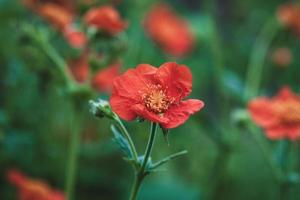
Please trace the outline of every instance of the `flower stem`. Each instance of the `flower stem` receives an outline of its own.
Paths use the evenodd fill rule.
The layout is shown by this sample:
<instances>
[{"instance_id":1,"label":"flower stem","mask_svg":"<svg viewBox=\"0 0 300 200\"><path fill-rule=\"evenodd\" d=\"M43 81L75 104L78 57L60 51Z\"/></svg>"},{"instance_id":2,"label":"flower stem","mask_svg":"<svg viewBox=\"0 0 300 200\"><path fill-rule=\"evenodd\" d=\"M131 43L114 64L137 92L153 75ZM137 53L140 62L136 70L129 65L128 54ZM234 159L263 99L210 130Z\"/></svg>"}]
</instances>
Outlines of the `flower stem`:
<instances>
[{"instance_id":1,"label":"flower stem","mask_svg":"<svg viewBox=\"0 0 300 200\"><path fill-rule=\"evenodd\" d=\"M49 43L49 41L43 41L43 39L40 43L42 49L45 53L56 65L60 73L63 77L68 89L72 89L75 83L73 79L67 69L67 65L61 57Z\"/></svg>"},{"instance_id":2,"label":"flower stem","mask_svg":"<svg viewBox=\"0 0 300 200\"><path fill-rule=\"evenodd\" d=\"M248 70L246 76L244 99L244 100L248 100L250 98L257 95L259 88L259 86L261 82L263 69L266 56L267 56L268 50L272 42L278 31L280 26L278 24L276 19L272 18L270 20L266 22L257 38L253 48L248 67Z\"/></svg>"},{"instance_id":3,"label":"flower stem","mask_svg":"<svg viewBox=\"0 0 300 200\"><path fill-rule=\"evenodd\" d=\"M152 121L151 126L150 135L146 149L142 165L139 172L144 173L145 169L151 154L153 147L154 143L157 130L158 124L153 122Z\"/></svg>"},{"instance_id":4,"label":"flower stem","mask_svg":"<svg viewBox=\"0 0 300 200\"><path fill-rule=\"evenodd\" d=\"M279 145L281 146L280 151L279 160L279 164L283 173L287 177L289 173L289 167L288 169L289 161L290 143L288 140L282 140ZM290 188L290 182L286 179L284 179L280 184L280 195L281 199L288 199Z\"/></svg>"},{"instance_id":5,"label":"flower stem","mask_svg":"<svg viewBox=\"0 0 300 200\"><path fill-rule=\"evenodd\" d=\"M133 152L134 159L137 164L138 162L138 155L134 144L132 139L131 138L131 137L127 130L122 122L118 117L115 121L116 122L118 126L121 130L128 141L132 152Z\"/></svg>"},{"instance_id":6,"label":"flower stem","mask_svg":"<svg viewBox=\"0 0 300 200\"><path fill-rule=\"evenodd\" d=\"M72 89L76 84L76 83L73 78L69 72L67 68L67 65L64 60L54 48L50 43L50 42L45 33L43 29L36 29L32 27L26 26L24 27L23 27L25 31L31 39L32 39L38 44L41 49L46 55L50 59L54 62L58 70L62 76L68 89Z\"/></svg>"},{"instance_id":7,"label":"flower stem","mask_svg":"<svg viewBox=\"0 0 300 200\"><path fill-rule=\"evenodd\" d=\"M73 198L73 194L76 181L76 174L78 162L78 157L80 142L80 124L80 120L77 120L75 116L74 117L72 122L72 127L71 142L69 147L68 164L67 162L66 173L66 179L65 186L66 200L72 200Z\"/></svg>"},{"instance_id":8,"label":"flower stem","mask_svg":"<svg viewBox=\"0 0 300 200\"><path fill-rule=\"evenodd\" d=\"M130 198L130 200L136 200L142 182L147 174L147 171L145 170L151 154L153 147L157 130L159 124L152 122L150 132L150 134L143 161L141 166L139 170L138 169L135 175L135 178L131 193Z\"/></svg>"},{"instance_id":9,"label":"flower stem","mask_svg":"<svg viewBox=\"0 0 300 200\"><path fill-rule=\"evenodd\" d=\"M143 180L144 177L140 177L137 175L136 174L134 181L134 183L132 187L130 198L130 200L135 200L137 199L137 195L139 191L139 189Z\"/></svg>"}]
</instances>

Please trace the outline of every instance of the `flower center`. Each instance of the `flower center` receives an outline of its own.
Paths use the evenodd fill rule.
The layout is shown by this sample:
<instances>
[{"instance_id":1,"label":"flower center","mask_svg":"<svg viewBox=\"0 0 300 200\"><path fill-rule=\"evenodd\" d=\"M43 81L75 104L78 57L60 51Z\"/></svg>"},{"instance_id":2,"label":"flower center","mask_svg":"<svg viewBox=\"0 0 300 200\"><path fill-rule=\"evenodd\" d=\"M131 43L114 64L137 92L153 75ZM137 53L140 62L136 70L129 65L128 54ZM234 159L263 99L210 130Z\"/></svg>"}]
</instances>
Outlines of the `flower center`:
<instances>
[{"instance_id":1,"label":"flower center","mask_svg":"<svg viewBox=\"0 0 300 200\"><path fill-rule=\"evenodd\" d=\"M287 102L275 104L277 113L280 119L283 123L290 124L300 123L300 102L296 101L287 101Z\"/></svg>"},{"instance_id":2,"label":"flower center","mask_svg":"<svg viewBox=\"0 0 300 200\"><path fill-rule=\"evenodd\" d=\"M167 96L165 90L164 91L160 85L149 85L147 90L142 94L142 100L145 106L151 111L158 114L164 113L174 101L174 98L171 98Z\"/></svg>"}]
</instances>

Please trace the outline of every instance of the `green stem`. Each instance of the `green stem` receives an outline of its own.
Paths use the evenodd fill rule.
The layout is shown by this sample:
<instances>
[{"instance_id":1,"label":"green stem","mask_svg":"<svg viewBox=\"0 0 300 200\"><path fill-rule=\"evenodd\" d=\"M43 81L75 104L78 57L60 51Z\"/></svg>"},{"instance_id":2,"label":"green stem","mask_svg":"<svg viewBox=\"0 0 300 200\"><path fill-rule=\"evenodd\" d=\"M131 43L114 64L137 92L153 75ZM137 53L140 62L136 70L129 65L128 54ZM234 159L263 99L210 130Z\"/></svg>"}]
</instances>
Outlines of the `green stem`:
<instances>
[{"instance_id":1,"label":"green stem","mask_svg":"<svg viewBox=\"0 0 300 200\"><path fill-rule=\"evenodd\" d=\"M72 200L73 198L74 189L76 181L76 174L79 156L78 158L80 142L80 121L79 119L78 121L74 115L74 119L76 119L72 123L72 127L71 142L69 147L69 151L68 160L66 171L65 193L66 193L67 200Z\"/></svg>"},{"instance_id":2,"label":"green stem","mask_svg":"<svg viewBox=\"0 0 300 200\"><path fill-rule=\"evenodd\" d=\"M154 143L157 130L158 124L153 122L152 121L151 126L150 135L146 149L142 165L139 172L144 173L145 169L151 154L153 147Z\"/></svg>"},{"instance_id":3,"label":"green stem","mask_svg":"<svg viewBox=\"0 0 300 200\"><path fill-rule=\"evenodd\" d=\"M278 24L276 19L273 18L266 22L266 23L263 27L254 44L253 48L248 67L248 70L246 76L245 88L244 99L246 101L250 98L257 95L261 81L265 58L266 58L268 51L269 48L280 27Z\"/></svg>"},{"instance_id":4,"label":"green stem","mask_svg":"<svg viewBox=\"0 0 300 200\"><path fill-rule=\"evenodd\" d=\"M137 198L137 197L139 190L140 187L144 177L139 177L137 174L135 177L134 183L132 187L131 194L129 199L132 200L136 200Z\"/></svg>"},{"instance_id":5,"label":"green stem","mask_svg":"<svg viewBox=\"0 0 300 200\"><path fill-rule=\"evenodd\" d=\"M118 117L115 121L116 121L117 125L121 130L128 141L131 149L132 150L135 162L138 163L138 155L134 144L132 139L131 138L131 137L127 130L122 122Z\"/></svg>"},{"instance_id":6,"label":"green stem","mask_svg":"<svg viewBox=\"0 0 300 200\"><path fill-rule=\"evenodd\" d=\"M150 158L154 143L158 125L157 123L152 122L151 125L150 134L144 157L142 164L140 168L136 173L134 182L131 193L130 198L130 200L136 200L142 182L147 174L147 172L145 171L149 158Z\"/></svg>"},{"instance_id":7,"label":"green stem","mask_svg":"<svg viewBox=\"0 0 300 200\"><path fill-rule=\"evenodd\" d=\"M279 164L283 173L284 173L285 177L287 177L289 173L289 166L288 168L289 162L290 143L288 140L281 140L280 143L281 149L280 147ZM290 187L291 184L289 183L287 179L284 179L280 184L280 199L288 199Z\"/></svg>"},{"instance_id":8,"label":"green stem","mask_svg":"<svg viewBox=\"0 0 300 200\"><path fill-rule=\"evenodd\" d=\"M222 87L222 77L224 69L224 59L220 35L218 31L217 24L217 20L215 16L215 14L217 10L217 2L214 0L205 0L204 3L205 8L208 16L209 16L211 28L211 35L210 42L211 52L213 56L213 64L215 65L213 69L215 70L214 73L214 78L216 83L218 87ZM221 91L217 91L222 93L221 88L217 88Z\"/></svg>"},{"instance_id":9,"label":"green stem","mask_svg":"<svg viewBox=\"0 0 300 200\"><path fill-rule=\"evenodd\" d=\"M67 68L67 64L64 61L59 55L55 49L50 45L49 41L40 40L40 44L42 49L49 58L55 63L64 79L68 88L71 89L74 85L75 84L74 80L70 74Z\"/></svg>"},{"instance_id":10,"label":"green stem","mask_svg":"<svg viewBox=\"0 0 300 200\"><path fill-rule=\"evenodd\" d=\"M41 29L36 30L34 27L29 26L25 26L24 29L27 34L39 45L41 49L55 64L58 70L63 77L63 78L66 83L68 89L72 89L76 83L70 73L64 60L58 53L50 43L50 42L47 37L47 34Z\"/></svg>"}]
</instances>

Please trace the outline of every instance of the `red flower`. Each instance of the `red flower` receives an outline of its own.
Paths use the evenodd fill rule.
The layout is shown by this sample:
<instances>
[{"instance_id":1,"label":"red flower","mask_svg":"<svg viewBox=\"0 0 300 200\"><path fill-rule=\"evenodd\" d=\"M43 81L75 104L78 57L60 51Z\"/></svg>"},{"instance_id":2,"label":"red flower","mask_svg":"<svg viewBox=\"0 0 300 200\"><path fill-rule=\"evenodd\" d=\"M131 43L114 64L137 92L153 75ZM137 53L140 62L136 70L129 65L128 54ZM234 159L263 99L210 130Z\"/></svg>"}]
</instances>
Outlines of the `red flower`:
<instances>
[{"instance_id":1,"label":"red flower","mask_svg":"<svg viewBox=\"0 0 300 200\"><path fill-rule=\"evenodd\" d=\"M267 136L271 139L278 139L287 138L291 140L294 140L300 137L300 96L293 94L291 90L287 87L285 87L280 90L279 94L274 97L270 99L265 97L260 97L249 102L248 109L255 123L256 123L264 129L265 129Z\"/></svg>"},{"instance_id":2,"label":"red flower","mask_svg":"<svg viewBox=\"0 0 300 200\"><path fill-rule=\"evenodd\" d=\"M175 56L182 56L188 53L192 48L194 41L194 37L187 23L173 12L170 7L164 4L157 4L151 9L146 18L145 23L145 28L150 37L166 52Z\"/></svg>"},{"instance_id":3,"label":"red flower","mask_svg":"<svg viewBox=\"0 0 300 200\"><path fill-rule=\"evenodd\" d=\"M277 48L279 49L275 49L275 50L272 54L272 59L273 63L277 65L277 66L284 67L289 65L290 63L291 65L292 59L292 53L289 48Z\"/></svg>"},{"instance_id":4,"label":"red flower","mask_svg":"<svg viewBox=\"0 0 300 200\"><path fill-rule=\"evenodd\" d=\"M41 5L36 7L36 10L38 14L48 21L54 26L60 30L62 30L67 27L67 26L73 22L73 13L69 10L64 7L54 3L45 3Z\"/></svg>"},{"instance_id":5,"label":"red flower","mask_svg":"<svg viewBox=\"0 0 300 200\"><path fill-rule=\"evenodd\" d=\"M62 192L51 189L45 182L28 178L20 172L16 170L9 170L7 174L8 180L9 180L11 184L15 185L18 189L18 196L20 200L64 200L65 198L63 193Z\"/></svg>"},{"instance_id":6,"label":"red flower","mask_svg":"<svg viewBox=\"0 0 300 200\"><path fill-rule=\"evenodd\" d=\"M73 76L77 82L81 83L85 82L88 78L89 74L89 69L88 56L89 56L88 52L84 52L80 57L74 60L73 60L68 63L70 70Z\"/></svg>"},{"instance_id":7,"label":"red flower","mask_svg":"<svg viewBox=\"0 0 300 200\"><path fill-rule=\"evenodd\" d=\"M92 81L93 87L100 91L110 92L112 88L113 79L119 75L119 72L121 64L119 63L115 63L101 70L94 76Z\"/></svg>"},{"instance_id":8,"label":"red flower","mask_svg":"<svg viewBox=\"0 0 300 200\"><path fill-rule=\"evenodd\" d=\"M87 39L84 33L80 31L75 29L75 28L68 26L70 27L65 28L64 32L64 36L70 45L75 48L83 48L87 43Z\"/></svg>"},{"instance_id":9,"label":"red flower","mask_svg":"<svg viewBox=\"0 0 300 200\"><path fill-rule=\"evenodd\" d=\"M296 4L285 4L281 6L280 6L277 12L278 19L282 24L288 28L292 29L297 35L300 35L300 6Z\"/></svg>"},{"instance_id":10,"label":"red flower","mask_svg":"<svg viewBox=\"0 0 300 200\"><path fill-rule=\"evenodd\" d=\"M194 99L186 100L182 100L191 92L192 86L192 75L188 67L171 62L163 64L158 69L148 64L139 64L136 69L130 69L124 74L114 79L112 95L110 99L110 103L113 111L125 120L133 120L139 116L150 121L160 123L165 128L174 128L184 123L188 119L190 115L200 110L205 105L202 101Z\"/></svg>"},{"instance_id":11,"label":"red flower","mask_svg":"<svg viewBox=\"0 0 300 200\"><path fill-rule=\"evenodd\" d=\"M120 61L110 65L100 70L94 75L92 77L91 83L94 89L98 90L100 92L110 92L112 88L112 85L113 79L119 75L121 65ZM85 51L78 59L73 60L69 63L69 67L72 74L75 80L79 83L83 83L87 81L88 81L90 71L89 62L89 52Z\"/></svg>"},{"instance_id":12,"label":"red flower","mask_svg":"<svg viewBox=\"0 0 300 200\"><path fill-rule=\"evenodd\" d=\"M94 8L88 11L85 16L85 21L89 26L93 26L103 31L107 32L111 34L117 34L124 30L127 26L127 23L122 20L117 10L111 6L107 5L106 6L102 6L97 8Z\"/></svg>"}]
</instances>

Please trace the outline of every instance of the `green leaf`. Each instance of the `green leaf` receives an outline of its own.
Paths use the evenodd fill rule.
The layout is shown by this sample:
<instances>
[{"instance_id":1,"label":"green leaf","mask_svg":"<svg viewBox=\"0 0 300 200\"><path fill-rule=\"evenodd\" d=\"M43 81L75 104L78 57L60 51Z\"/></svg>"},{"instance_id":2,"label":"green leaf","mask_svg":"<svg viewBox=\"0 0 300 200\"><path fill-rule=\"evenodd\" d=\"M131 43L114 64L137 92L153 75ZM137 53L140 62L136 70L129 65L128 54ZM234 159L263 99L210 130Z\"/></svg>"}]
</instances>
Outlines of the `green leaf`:
<instances>
[{"instance_id":1,"label":"green leaf","mask_svg":"<svg viewBox=\"0 0 300 200\"><path fill-rule=\"evenodd\" d=\"M169 147L170 145L168 135L170 131L168 131L170 130L165 128L161 126L160 125L161 130L162 130L165 141L166 142Z\"/></svg>"},{"instance_id":2,"label":"green leaf","mask_svg":"<svg viewBox=\"0 0 300 200\"><path fill-rule=\"evenodd\" d=\"M150 167L149 165L149 171L151 172L153 171L160 166L170 161L171 160L172 160L188 153L188 151L187 150L183 150L183 151L178 152L168 156L161 160L153 164L152 163Z\"/></svg>"},{"instance_id":3,"label":"green leaf","mask_svg":"<svg viewBox=\"0 0 300 200\"><path fill-rule=\"evenodd\" d=\"M114 135L114 139L113 139L118 145L124 156L124 159L128 161L132 161L133 159L133 153L130 147L128 140L124 137L123 136L119 131L114 125L111 125L111 129Z\"/></svg>"}]
</instances>

